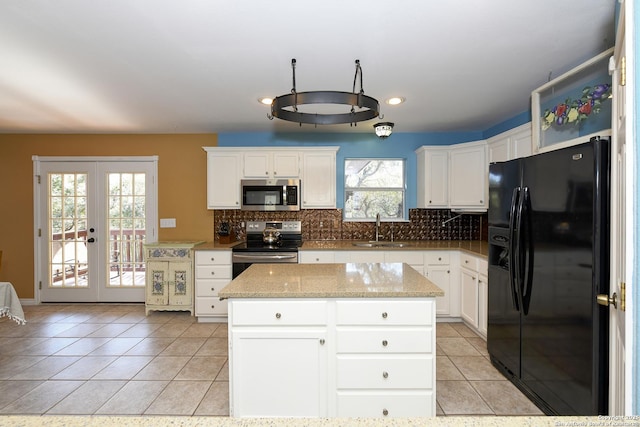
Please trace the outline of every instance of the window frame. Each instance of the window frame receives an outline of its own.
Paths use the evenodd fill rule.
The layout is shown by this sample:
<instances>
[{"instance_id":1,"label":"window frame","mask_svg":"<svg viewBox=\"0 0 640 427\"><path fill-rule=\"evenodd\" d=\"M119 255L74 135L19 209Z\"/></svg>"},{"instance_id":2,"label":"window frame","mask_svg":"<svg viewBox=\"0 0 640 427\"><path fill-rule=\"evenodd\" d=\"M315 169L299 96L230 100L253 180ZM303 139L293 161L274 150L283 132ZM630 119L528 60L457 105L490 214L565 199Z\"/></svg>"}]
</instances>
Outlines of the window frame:
<instances>
[{"instance_id":1,"label":"window frame","mask_svg":"<svg viewBox=\"0 0 640 427\"><path fill-rule=\"evenodd\" d=\"M343 188L344 192L343 197L343 213L342 218L344 222L370 222L375 221L375 217L357 218L347 218L347 207L348 193L356 191L397 191L401 192L402 198L402 203L401 216L395 218L381 217L381 221L386 222L404 222L408 221L407 210L407 159L400 157L348 157L344 159ZM402 183L400 187L347 187L347 163L350 161L388 161L401 162L402 166Z\"/></svg>"}]
</instances>

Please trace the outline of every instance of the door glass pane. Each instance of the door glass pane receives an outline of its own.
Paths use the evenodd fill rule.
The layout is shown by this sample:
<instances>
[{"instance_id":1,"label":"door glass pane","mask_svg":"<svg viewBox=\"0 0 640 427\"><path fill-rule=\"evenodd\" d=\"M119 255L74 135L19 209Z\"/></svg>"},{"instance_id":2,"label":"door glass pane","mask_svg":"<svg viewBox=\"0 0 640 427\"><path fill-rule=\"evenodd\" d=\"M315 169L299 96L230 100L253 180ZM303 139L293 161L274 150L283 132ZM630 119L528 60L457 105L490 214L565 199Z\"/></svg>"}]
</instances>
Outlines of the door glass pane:
<instances>
[{"instance_id":1,"label":"door glass pane","mask_svg":"<svg viewBox=\"0 0 640 427\"><path fill-rule=\"evenodd\" d=\"M86 239L87 235L87 208L86 191L87 173L52 173L48 175L49 194L48 213L49 231L49 269L50 273L48 287L61 288L86 288L88 284L87 279L88 272Z\"/></svg>"},{"instance_id":2,"label":"door glass pane","mask_svg":"<svg viewBox=\"0 0 640 427\"><path fill-rule=\"evenodd\" d=\"M108 211L109 239L107 251L108 275L107 286L114 287L143 287L145 283L145 266L143 258L143 245L146 237L145 220L146 194L145 173L107 173L108 185Z\"/></svg>"}]
</instances>

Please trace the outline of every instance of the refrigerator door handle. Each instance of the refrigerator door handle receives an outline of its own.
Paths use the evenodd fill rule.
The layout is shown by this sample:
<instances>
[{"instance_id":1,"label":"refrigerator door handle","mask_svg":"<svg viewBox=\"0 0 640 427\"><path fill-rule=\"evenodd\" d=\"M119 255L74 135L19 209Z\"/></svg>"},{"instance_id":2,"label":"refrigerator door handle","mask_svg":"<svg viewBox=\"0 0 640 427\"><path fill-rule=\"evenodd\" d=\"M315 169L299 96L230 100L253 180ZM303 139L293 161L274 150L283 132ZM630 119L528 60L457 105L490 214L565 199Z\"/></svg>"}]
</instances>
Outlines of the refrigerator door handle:
<instances>
[{"instance_id":1,"label":"refrigerator door handle","mask_svg":"<svg viewBox=\"0 0 640 427\"><path fill-rule=\"evenodd\" d=\"M518 248L516 232L517 220L516 216L517 214L517 206L519 202L521 188L519 187L514 188L511 201L509 223L509 254L508 258L509 268L509 283L510 283L513 306L516 311L520 311L519 299L518 297L516 284L518 283L517 270L517 256Z\"/></svg>"},{"instance_id":2,"label":"refrigerator door handle","mask_svg":"<svg viewBox=\"0 0 640 427\"><path fill-rule=\"evenodd\" d=\"M533 245L531 209L531 202L529 188L524 186L522 200L523 210L522 208L523 216L520 221L522 225L520 237L522 256L522 291L521 290L523 314L528 315L531 297L533 281L533 270L534 254Z\"/></svg>"}]
</instances>

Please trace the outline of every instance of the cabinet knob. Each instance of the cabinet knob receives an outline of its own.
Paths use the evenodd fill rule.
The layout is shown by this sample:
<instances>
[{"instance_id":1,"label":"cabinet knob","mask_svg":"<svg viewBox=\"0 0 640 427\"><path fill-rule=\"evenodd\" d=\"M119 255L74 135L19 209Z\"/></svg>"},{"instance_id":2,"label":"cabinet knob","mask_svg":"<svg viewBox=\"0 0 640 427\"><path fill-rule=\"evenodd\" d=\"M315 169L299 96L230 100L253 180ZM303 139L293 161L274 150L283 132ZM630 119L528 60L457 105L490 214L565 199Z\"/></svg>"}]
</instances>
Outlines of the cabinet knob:
<instances>
[{"instance_id":1,"label":"cabinet knob","mask_svg":"<svg viewBox=\"0 0 640 427\"><path fill-rule=\"evenodd\" d=\"M213 271L212 270L211 275L215 275L215 272Z\"/></svg>"},{"instance_id":2,"label":"cabinet knob","mask_svg":"<svg viewBox=\"0 0 640 427\"><path fill-rule=\"evenodd\" d=\"M382 314L382 318L386 319L388 316L387 312L383 312Z\"/></svg>"},{"instance_id":3,"label":"cabinet knob","mask_svg":"<svg viewBox=\"0 0 640 427\"><path fill-rule=\"evenodd\" d=\"M325 339L321 339L319 340L320 344L320 345L324 345L325 343Z\"/></svg>"},{"instance_id":4,"label":"cabinet knob","mask_svg":"<svg viewBox=\"0 0 640 427\"><path fill-rule=\"evenodd\" d=\"M383 409L382 413L385 417L386 416L388 415L388 411L387 409Z\"/></svg>"},{"instance_id":5,"label":"cabinet knob","mask_svg":"<svg viewBox=\"0 0 640 427\"><path fill-rule=\"evenodd\" d=\"M483 203L483 200L480 200L480 203Z\"/></svg>"},{"instance_id":6,"label":"cabinet knob","mask_svg":"<svg viewBox=\"0 0 640 427\"><path fill-rule=\"evenodd\" d=\"M468 264L468 260L465 260L465 264Z\"/></svg>"},{"instance_id":7,"label":"cabinet knob","mask_svg":"<svg viewBox=\"0 0 640 427\"><path fill-rule=\"evenodd\" d=\"M211 261L215 261L215 258L213 257L210 258Z\"/></svg>"},{"instance_id":8,"label":"cabinet knob","mask_svg":"<svg viewBox=\"0 0 640 427\"><path fill-rule=\"evenodd\" d=\"M389 375L388 372L384 371L382 375L383 377L383 378L387 379Z\"/></svg>"},{"instance_id":9,"label":"cabinet knob","mask_svg":"<svg viewBox=\"0 0 640 427\"><path fill-rule=\"evenodd\" d=\"M265 175L268 175L268 172L265 172Z\"/></svg>"},{"instance_id":10,"label":"cabinet knob","mask_svg":"<svg viewBox=\"0 0 640 427\"><path fill-rule=\"evenodd\" d=\"M240 202L236 201L235 204L238 205L239 203Z\"/></svg>"},{"instance_id":11,"label":"cabinet knob","mask_svg":"<svg viewBox=\"0 0 640 427\"><path fill-rule=\"evenodd\" d=\"M387 340L383 340L382 343L382 344L385 348L388 344L388 341Z\"/></svg>"},{"instance_id":12,"label":"cabinet knob","mask_svg":"<svg viewBox=\"0 0 640 427\"><path fill-rule=\"evenodd\" d=\"M438 261L441 261L443 259L440 257L439 256Z\"/></svg>"},{"instance_id":13,"label":"cabinet knob","mask_svg":"<svg viewBox=\"0 0 640 427\"><path fill-rule=\"evenodd\" d=\"M432 203L431 199L430 201L429 199L429 203Z\"/></svg>"},{"instance_id":14,"label":"cabinet knob","mask_svg":"<svg viewBox=\"0 0 640 427\"><path fill-rule=\"evenodd\" d=\"M211 305L211 309L214 309L215 307L215 305Z\"/></svg>"},{"instance_id":15,"label":"cabinet knob","mask_svg":"<svg viewBox=\"0 0 640 427\"><path fill-rule=\"evenodd\" d=\"M447 270L446 273L449 274L450 274L450 270Z\"/></svg>"},{"instance_id":16,"label":"cabinet knob","mask_svg":"<svg viewBox=\"0 0 640 427\"><path fill-rule=\"evenodd\" d=\"M215 288L213 287L212 286L211 291L215 291Z\"/></svg>"},{"instance_id":17,"label":"cabinet knob","mask_svg":"<svg viewBox=\"0 0 640 427\"><path fill-rule=\"evenodd\" d=\"M319 258L316 258L316 262L319 262Z\"/></svg>"},{"instance_id":18,"label":"cabinet knob","mask_svg":"<svg viewBox=\"0 0 640 427\"><path fill-rule=\"evenodd\" d=\"M281 313L276 313L275 316L278 320L279 319L281 318Z\"/></svg>"}]
</instances>

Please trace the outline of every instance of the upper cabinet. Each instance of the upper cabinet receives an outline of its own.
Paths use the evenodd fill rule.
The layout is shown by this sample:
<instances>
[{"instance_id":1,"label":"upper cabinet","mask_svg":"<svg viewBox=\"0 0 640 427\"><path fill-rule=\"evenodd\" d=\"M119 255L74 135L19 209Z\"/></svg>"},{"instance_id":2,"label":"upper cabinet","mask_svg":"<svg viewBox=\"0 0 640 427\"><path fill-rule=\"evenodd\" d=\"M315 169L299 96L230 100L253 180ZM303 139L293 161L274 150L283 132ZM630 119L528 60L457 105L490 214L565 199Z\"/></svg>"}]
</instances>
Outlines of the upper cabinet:
<instances>
[{"instance_id":1,"label":"upper cabinet","mask_svg":"<svg viewBox=\"0 0 640 427\"><path fill-rule=\"evenodd\" d=\"M486 160L486 141L477 141L479 142L461 144L452 146L450 153L449 184L449 207L453 210L483 211L487 209L488 181L488 163Z\"/></svg>"},{"instance_id":2,"label":"upper cabinet","mask_svg":"<svg viewBox=\"0 0 640 427\"><path fill-rule=\"evenodd\" d=\"M424 146L416 150L417 158L417 208L448 208L459 211L481 212L487 210L487 199L488 167L485 140L442 147Z\"/></svg>"},{"instance_id":3,"label":"upper cabinet","mask_svg":"<svg viewBox=\"0 0 640 427\"><path fill-rule=\"evenodd\" d=\"M298 178L300 174L299 160L300 154L298 151L251 151L244 153L244 178Z\"/></svg>"},{"instance_id":4,"label":"upper cabinet","mask_svg":"<svg viewBox=\"0 0 640 427\"><path fill-rule=\"evenodd\" d=\"M417 181L418 179L417 206L420 208L447 208L449 203L448 188L449 148L435 147L422 147L416 151L417 155Z\"/></svg>"},{"instance_id":5,"label":"upper cabinet","mask_svg":"<svg viewBox=\"0 0 640 427\"><path fill-rule=\"evenodd\" d=\"M302 189L302 194L301 207L309 209L328 208L336 208L336 158L337 148L330 148L326 150L319 150L307 151L302 154L303 161L301 185Z\"/></svg>"},{"instance_id":6,"label":"upper cabinet","mask_svg":"<svg viewBox=\"0 0 640 427\"><path fill-rule=\"evenodd\" d=\"M284 149L255 147L203 147L207 154L207 209L239 209L241 205L240 179L257 179L300 178L302 194L301 208L336 208L336 153L340 147L324 147Z\"/></svg>"},{"instance_id":7,"label":"upper cabinet","mask_svg":"<svg viewBox=\"0 0 640 427\"><path fill-rule=\"evenodd\" d=\"M511 160L517 158L526 157L532 155L532 139L531 122L525 124L488 139L489 163Z\"/></svg>"},{"instance_id":8,"label":"upper cabinet","mask_svg":"<svg viewBox=\"0 0 640 427\"><path fill-rule=\"evenodd\" d=\"M230 150L218 148L204 147L207 154L207 209L240 209L240 183L242 168L242 154L235 150Z\"/></svg>"}]
</instances>

